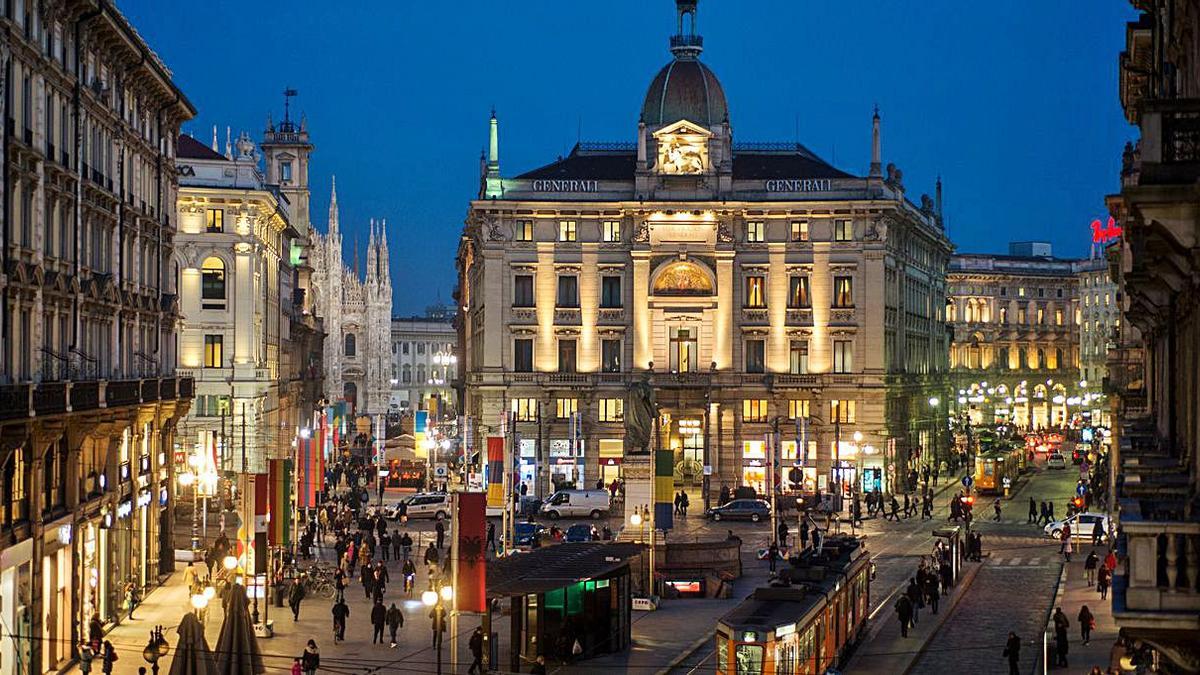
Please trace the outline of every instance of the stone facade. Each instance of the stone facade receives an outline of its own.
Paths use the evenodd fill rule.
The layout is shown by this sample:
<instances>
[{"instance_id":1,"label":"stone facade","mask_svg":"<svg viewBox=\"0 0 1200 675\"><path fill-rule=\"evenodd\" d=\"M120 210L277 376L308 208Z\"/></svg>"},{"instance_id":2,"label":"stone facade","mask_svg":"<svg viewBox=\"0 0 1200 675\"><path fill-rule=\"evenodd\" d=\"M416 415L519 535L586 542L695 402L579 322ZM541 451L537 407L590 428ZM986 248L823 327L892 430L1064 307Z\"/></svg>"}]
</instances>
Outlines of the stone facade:
<instances>
[{"instance_id":1,"label":"stone facade","mask_svg":"<svg viewBox=\"0 0 1200 675\"><path fill-rule=\"evenodd\" d=\"M458 378L457 334L452 315L448 316L439 307L432 307L425 317L393 318L391 324L391 354L390 358L391 410L395 412L424 409L431 398L439 399L444 407L438 414L452 413L456 408L453 384Z\"/></svg>"},{"instance_id":2,"label":"stone facade","mask_svg":"<svg viewBox=\"0 0 1200 675\"><path fill-rule=\"evenodd\" d=\"M676 483L703 483L711 496L722 485L766 488L768 457L778 453L788 489L828 490L836 453L848 484L873 475L884 490L925 450L945 449L945 407L929 409L930 396L946 397L945 270L950 251L936 200L923 195L918 206L907 198L900 170L881 164L879 115L874 118L871 172L863 178L839 171L798 143L734 143L725 98L713 72L699 62L701 36L682 33L671 38L674 58L652 82L633 143L578 144L568 157L509 179L500 173L498 120L493 115L478 199L472 201L458 260L466 415L474 421L475 447L515 418L521 479L542 495L554 484L589 485L621 476L628 462L623 415L627 389L636 381L649 380L661 409L657 445L674 450ZM777 453L767 452L765 434L780 431ZM681 3L681 16L695 13L694 4Z\"/></svg>"},{"instance_id":3,"label":"stone facade","mask_svg":"<svg viewBox=\"0 0 1200 675\"><path fill-rule=\"evenodd\" d=\"M172 521L175 482L171 462L178 419L188 410L193 381L175 375L175 343L178 303L171 263L175 255L176 138L181 124L196 113L163 64L111 2L13 0L0 10L0 120L4 120L0 180L3 265L0 287L0 579L0 673L56 672L69 665L93 615L106 624L123 620L127 587L152 588L173 569Z\"/></svg>"}]
</instances>

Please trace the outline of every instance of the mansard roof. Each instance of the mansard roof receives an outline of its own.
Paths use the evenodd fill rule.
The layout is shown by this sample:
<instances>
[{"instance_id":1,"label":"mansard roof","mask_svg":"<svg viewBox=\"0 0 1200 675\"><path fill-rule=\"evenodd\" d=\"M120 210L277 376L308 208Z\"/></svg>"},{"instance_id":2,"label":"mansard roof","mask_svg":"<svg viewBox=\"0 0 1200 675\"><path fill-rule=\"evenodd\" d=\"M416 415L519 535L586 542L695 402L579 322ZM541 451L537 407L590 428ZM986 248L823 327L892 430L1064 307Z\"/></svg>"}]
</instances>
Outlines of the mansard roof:
<instances>
[{"instance_id":1,"label":"mansard roof","mask_svg":"<svg viewBox=\"0 0 1200 675\"><path fill-rule=\"evenodd\" d=\"M186 134L180 134L178 139L177 152L177 157L181 159L211 160L222 161L229 161L225 156L213 150L191 136Z\"/></svg>"}]
</instances>

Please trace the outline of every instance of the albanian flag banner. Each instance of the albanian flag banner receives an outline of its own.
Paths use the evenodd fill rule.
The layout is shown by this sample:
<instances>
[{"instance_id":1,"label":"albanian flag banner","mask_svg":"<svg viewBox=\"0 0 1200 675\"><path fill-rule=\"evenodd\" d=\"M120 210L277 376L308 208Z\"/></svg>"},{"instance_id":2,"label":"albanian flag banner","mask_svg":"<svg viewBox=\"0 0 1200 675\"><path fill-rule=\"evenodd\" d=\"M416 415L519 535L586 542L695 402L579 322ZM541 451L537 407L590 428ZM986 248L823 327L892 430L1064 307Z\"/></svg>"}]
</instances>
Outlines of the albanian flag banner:
<instances>
[{"instance_id":1,"label":"albanian flag banner","mask_svg":"<svg viewBox=\"0 0 1200 675\"><path fill-rule=\"evenodd\" d=\"M454 531L455 541L455 609L459 612L481 613L486 611L486 562L485 547L486 539L485 494L481 492L461 492L452 495L456 501Z\"/></svg>"}]
</instances>

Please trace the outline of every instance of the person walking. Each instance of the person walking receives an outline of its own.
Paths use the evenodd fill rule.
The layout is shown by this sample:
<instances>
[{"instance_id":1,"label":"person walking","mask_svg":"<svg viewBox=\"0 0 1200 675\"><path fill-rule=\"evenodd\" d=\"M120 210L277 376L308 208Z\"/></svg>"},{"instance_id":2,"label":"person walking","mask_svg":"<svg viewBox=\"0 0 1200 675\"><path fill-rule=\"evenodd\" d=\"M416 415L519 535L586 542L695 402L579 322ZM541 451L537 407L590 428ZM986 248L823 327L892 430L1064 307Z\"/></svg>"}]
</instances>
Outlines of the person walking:
<instances>
[{"instance_id":1,"label":"person walking","mask_svg":"<svg viewBox=\"0 0 1200 675\"><path fill-rule=\"evenodd\" d=\"M686 518L688 510L690 505L690 501L688 496L686 492L681 490L681 515Z\"/></svg>"},{"instance_id":2,"label":"person walking","mask_svg":"<svg viewBox=\"0 0 1200 675\"><path fill-rule=\"evenodd\" d=\"M777 540L780 547L786 548L790 532L786 520L780 519L777 526Z\"/></svg>"},{"instance_id":3,"label":"person walking","mask_svg":"<svg viewBox=\"0 0 1200 675\"><path fill-rule=\"evenodd\" d=\"M1027 524L1036 524L1039 520L1039 516L1036 503L1033 497L1029 497L1029 502Z\"/></svg>"},{"instance_id":4,"label":"person walking","mask_svg":"<svg viewBox=\"0 0 1200 675\"><path fill-rule=\"evenodd\" d=\"M931 520L933 519L932 510L933 501L932 496L932 491L927 491L922 499L922 510L921 519L922 521L927 519Z\"/></svg>"},{"instance_id":5,"label":"person walking","mask_svg":"<svg viewBox=\"0 0 1200 675\"><path fill-rule=\"evenodd\" d=\"M1095 617L1090 611L1087 605L1083 605L1078 613L1077 618L1079 622L1082 640L1084 645L1090 644L1090 635L1095 626Z\"/></svg>"},{"instance_id":6,"label":"person walking","mask_svg":"<svg viewBox=\"0 0 1200 675\"><path fill-rule=\"evenodd\" d=\"M399 530L397 529L393 531L391 538L393 549L393 558L398 561L401 559L403 548L402 536Z\"/></svg>"},{"instance_id":7,"label":"person walking","mask_svg":"<svg viewBox=\"0 0 1200 675\"><path fill-rule=\"evenodd\" d=\"M494 521L488 523L486 538L486 548L490 548L494 555L497 553L496 538L496 530Z\"/></svg>"},{"instance_id":8,"label":"person walking","mask_svg":"<svg viewBox=\"0 0 1200 675\"><path fill-rule=\"evenodd\" d=\"M1053 501L1046 501L1047 509L1046 524L1049 524L1055 520L1054 512L1054 506Z\"/></svg>"},{"instance_id":9,"label":"person walking","mask_svg":"<svg viewBox=\"0 0 1200 675\"><path fill-rule=\"evenodd\" d=\"M431 620L432 640L432 647L436 648L440 647L443 641L443 635L446 629L445 612L445 607L440 603L435 605L430 611L429 616Z\"/></svg>"},{"instance_id":10,"label":"person walking","mask_svg":"<svg viewBox=\"0 0 1200 675\"><path fill-rule=\"evenodd\" d=\"M314 640L308 640L305 648L301 656L301 665L304 675L315 675L320 664L320 652Z\"/></svg>"},{"instance_id":11,"label":"person walking","mask_svg":"<svg viewBox=\"0 0 1200 675\"><path fill-rule=\"evenodd\" d=\"M1099 564L1099 558L1094 549L1089 552L1084 563L1085 579L1089 587L1091 587L1095 585L1096 570Z\"/></svg>"},{"instance_id":12,"label":"person walking","mask_svg":"<svg viewBox=\"0 0 1200 675\"><path fill-rule=\"evenodd\" d=\"M1018 666L1020 655L1021 642L1019 637L1014 632L1010 631L1003 654L1007 658L1009 665L1009 675L1019 675L1019 670Z\"/></svg>"},{"instance_id":13,"label":"person walking","mask_svg":"<svg viewBox=\"0 0 1200 675\"><path fill-rule=\"evenodd\" d=\"M382 643L384 640L384 628L386 621L387 611L381 600L376 599L371 611L371 621L373 628L372 644Z\"/></svg>"},{"instance_id":14,"label":"person walking","mask_svg":"<svg viewBox=\"0 0 1200 675\"><path fill-rule=\"evenodd\" d=\"M803 517L800 522L799 531L800 542L802 551L808 548L809 532L809 525L807 517Z\"/></svg>"},{"instance_id":15,"label":"person walking","mask_svg":"<svg viewBox=\"0 0 1200 675\"><path fill-rule=\"evenodd\" d=\"M410 535L405 531L401 536L400 540L402 549L403 559L406 561L410 559L413 545L413 541Z\"/></svg>"},{"instance_id":16,"label":"person walking","mask_svg":"<svg viewBox=\"0 0 1200 675\"><path fill-rule=\"evenodd\" d=\"M429 568L429 574L431 578L437 575L436 573L440 559L440 555L438 550L435 546L433 542L431 542L426 550L424 558L425 563Z\"/></svg>"},{"instance_id":17,"label":"person walking","mask_svg":"<svg viewBox=\"0 0 1200 675\"><path fill-rule=\"evenodd\" d=\"M445 539L445 533L446 529L444 524L442 521L438 521L435 526L436 538L436 546L439 551L444 547Z\"/></svg>"},{"instance_id":18,"label":"person walking","mask_svg":"<svg viewBox=\"0 0 1200 675\"><path fill-rule=\"evenodd\" d=\"M469 649L472 656L472 661L468 670L468 675L472 675L483 672L482 660L483 646L483 632L481 627L476 627L469 639L468 644Z\"/></svg>"},{"instance_id":19,"label":"person walking","mask_svg":"<svg viewBox=\"0 0 1200 675\"><path fill-rule=\"evenodd\" d=\"M675 515L681 515L682 511L682 490L675 494L673 501L673 510Z\"/></svg>"},{"instance_id":20,"label":"person walking","mask_svg":"<svg viewBox=\"0 0 1200 675\"><path fill-rule=\"evenodd\" d=\"M1092 546L1099 546L1102 542L1105 536L1104 523L1104 518L1097 518L1094 524L1092 532Z\"/></svg>"},{"instance_id":21,"label":"person walking","mask_svg":"<svg viewBox=\"0 0 1200 675\"><path fill-rule=\"evenodd\" d=\"M301 603L306 594L306 589L303 581L303 577L296 577L292 582L289 588L287 597L289 606L292 610L294 623L298 619Z\"/></svg>"},{"instance_id":22,"label":"person walking","mask_svg":"<svg viewBox=\"0 0 1200 675\"><path fill-rule=\"evenodd\" d=\"M1001 522L1002 508L1001 497L996 497L993 502L994 516L993 520L997 522Z\"/></svg>"},{"instance_id":23,"label":"person walking","mask_svg":"<svg viewBox=\"0 0 1200 675\"><path fill-rule=\"evenodd\" d=\"M1097 575L1096 587L1100 594L1100 600L1106 600L1112 571L1105 565L1101 565L1098 570Z\"/></svg>"},{"instance_id":24,"label":"person walking","mask_svg":"<svg viewBox=\"0 0 1200 675\"><path fill-rule=\"evenodd\" d=\"M379 548L381 555L381 560L387 562L389 559L390 552L392 548L391 543L391 538L386 529L383 529L380 534L379 539ZM380 518L380 523L381 525L385 522Z\"/></svg>"},{"instance_id":25,"label":"person walking","mask_svg":"<svg viewBox=\"0 0 1200 675\"><path fill-rule=\"evenodd\" d=\"M912 608L912 615L911 619L914 626L919 622L919 608L923 605L922 598L922 591L916 582L915 578L911 578L905 592L905 594L910 601Z\"/></svg>"},{"instance_id":26,"label":"person walking","mask_svg":"<svg viewBox=\"0 0 1200 675\"><path fill-rule=\"evenodd\" d=\"M1066 667L1068 666L1068 658L1069 644L1068 637L1069 621L1061 607L1057 607L1053 617L1053 621L1055 629L1055 665Z\"/></svg>"},{"instance_id":27,"label":"person walking","mask_svg":"<svg viewBox=\"0 0 1200 675\"><path fill-rule=\"evenodd\" d=\"M925 582L925 589L926 603L930 606L932 614L938 614L940 598L940 576L936 569L932 569L927 572Z\"/></svg>"},{"instance_id":28,"label":"person walking","mask_svg":"<svg viewBox=\"0 0 1200 675\"><path fill-rule=\"evenodd\" d=\"M388 609L385 616L385 622L389 630L390 636L390 646L394 649L397 645L397 633L402 626L404 621L403 614L393 602Z\"/></svg>"},{"instance_id":29,"label":"person walking","mask_svg":"<svg viewBox=\"0 0 1200 675\"><path fill-rule=\"evenodd\" d=\"M350 613L350 609L342 599L338 599L332 607L331 612L333 619L334 641L337 644L344 640L346 621Z\"/></svg>"},{"instance_id":30,"label":"person walking","mask_svg":"<svg viewBox=\"0 0 1200 675\"><path fill-rule=\"evenodd\" d=\"M908 631L913 619L913 606L911 601L907 595L901 594L895 604L895 609L900 624L901 634L902 637L908 637Z\"/></svg>"},{"instance_id":31,"label":"person walking","mask_svg":"<svg viewBox=\"0 0 1200 675\"><path fill-rule=\"evenodd\" d=\"M118 656L115 649L110 641L104 640L101 651L101 657L102 661L101 665L102 671L105 675L111 675L115 662L119 660Z\"/></svg>"},{"instance_id":32,"label":"person walking","mask_svg":"<svg viewBox=\"0 0 1200 675\"><path fill-rule=\"evenodd\" d=\"M904 519L908 519L910 516L910 497L909 493L905 492L904 494L903 509Z\"/></svg>"},{"instance_id":33,"label":"person walking","mask_svg":"<svg viewBox=\"0 0 1200 675\"><path fill-rule=\"evenodd\" d=\"M767 552L767 556L769 564L769 571L774 574L776 570L776 563L779 553L779 548L776 541L772 541L769 546Z\"/></svg>"},{"instance_id":34,"label":"person walking","mask_svg":"<svg viewBox=\"0 0 1200 675\"><path fill-rule=\"evenodd\" d=\"M890 518L886 517L884 518L899 522L898 510L899 512L899 503L894 494L893 494L890 501Z\"/></svg>"},{"instance_id":35,"label":"person walking","mask_svg":"<svg viewBox=\"0 0 1200 675\"><path fill-rule=\"evenodd\" d=\"M1071 534L1071 529L1069 524L1065 525L1061 534L1062 542L1060 551L1063 553L1066 562L1071 562L1071 557L1073 550L1073 540Z\"/></svg>"},{"instance_id":36,"label":"person walking","mask_svg":"<svg viewBox=\"0 0 1200 675\"><path fill-rule=\"evenodd\" d=\"M367 564L363 564L360 570L360 582L364 590L364 594L365 598L370 599L374 589L374 572L371 566Z\"/></svg>"}]
</instances>

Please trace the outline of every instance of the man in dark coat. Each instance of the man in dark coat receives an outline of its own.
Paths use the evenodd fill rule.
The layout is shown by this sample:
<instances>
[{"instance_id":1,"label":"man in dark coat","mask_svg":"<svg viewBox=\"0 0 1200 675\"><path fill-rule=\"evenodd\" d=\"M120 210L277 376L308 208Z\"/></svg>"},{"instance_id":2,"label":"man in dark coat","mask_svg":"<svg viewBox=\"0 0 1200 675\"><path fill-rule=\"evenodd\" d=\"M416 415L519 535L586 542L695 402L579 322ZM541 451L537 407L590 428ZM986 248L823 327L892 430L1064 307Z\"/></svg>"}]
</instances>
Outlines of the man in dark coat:
<instances>
[{"instance_id":1,"label":"man in dark coat","mask_svg":"<svg viewBox=\"0 0 1200 675\"><path fill-rule=\"evenodd\" d=\"M302 578L298 577L292 581L288 591L288 602L294 617L294 621L298 621L298 616L301 603L307 593Z\"/></svg>"},{"instance_id":2,"label":"man in dark coat","mask_svg":"<svg viewBox=\"0 0 1200 675\"><path fill-rule=\"evenodd\" d=\"M384 640L384 629L387 611L384 606L381 600L376 600L372 608L371 615L371 621L373 628L373 633L372 644L382 643Z\"/></svg>"},{"instance_id":3,"label":"man in dark coat","mask_svg":"<svg viewBox=\"0 0 1200 675\"><path fill-rule=\"evenodd\" d=\"M895 605L895 609L900 623L901 633L901 637L908 637L908 629L912 622L913 614L913 606L907 595L900 595Z\"/></svg>"},{"instance_id":4,"label":"man in dark coat","mask_svg":"<svg viewBox=\"0 0 1200 675\"><path fill-rule=\"evenodd\" d=\"M1018 663L1020 656L1020 651L1021 643L1019 638L1015 633L1010 631L1003 654L1008 659L1010 675L1019 675Z\"/></svg>"}]
</instances>

